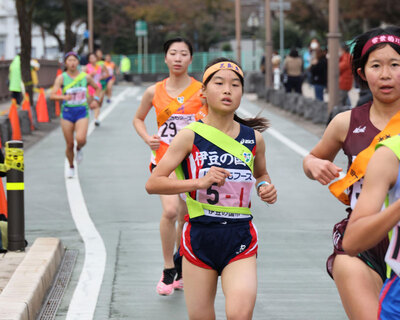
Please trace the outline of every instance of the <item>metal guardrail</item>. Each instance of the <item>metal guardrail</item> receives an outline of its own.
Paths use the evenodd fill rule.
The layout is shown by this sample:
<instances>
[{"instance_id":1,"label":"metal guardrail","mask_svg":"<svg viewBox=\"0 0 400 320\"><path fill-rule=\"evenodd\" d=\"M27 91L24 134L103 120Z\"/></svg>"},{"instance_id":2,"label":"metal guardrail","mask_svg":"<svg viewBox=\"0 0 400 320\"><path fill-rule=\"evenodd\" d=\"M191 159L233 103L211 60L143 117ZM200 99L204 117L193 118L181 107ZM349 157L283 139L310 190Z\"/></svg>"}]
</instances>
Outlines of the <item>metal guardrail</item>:
<instances>
[{"instance_id":1,"label":"metal guardrail","mask_svg":"<svg viewBox=\"0 0 400 320\"><path fill-rule=\"evenodd\" d=\"M155 54L149 54L146 56L142 54L127 55L131 63L131 69L130 73L139 75L146 74L168 74L168 69L164 61L164 53L159 53ZM236 59L235 53L231 51L219 51L217 52L198 52L193 54L193 59L188 71L190 73L202 73L206 65L212 60L219 57L224 57L232 59ZM263 53L260 49L256 51L254 57L252 51L243 51L241 64L244 71L257 71L259 70L261 58ZM120 63L121 55L112 55L112 59L118 66Z\"/></svg>"},{"instance_id":2,"label":"metal guardrail","mask_svg":"<svg viewBox=\"0 0 400 320\"><path fill-rule=\"evenodd\" d=\"M61 67L58 61L46 60L38 60L40 64L40 70L38 71L39 87L48 88L53 84L57 73L57 69ZM8 82L9 66L11 62L9 59L5 61L0 61L0 101L2 101L10 98L10 94L8 88Z\"/></svg>"}]
</instances>

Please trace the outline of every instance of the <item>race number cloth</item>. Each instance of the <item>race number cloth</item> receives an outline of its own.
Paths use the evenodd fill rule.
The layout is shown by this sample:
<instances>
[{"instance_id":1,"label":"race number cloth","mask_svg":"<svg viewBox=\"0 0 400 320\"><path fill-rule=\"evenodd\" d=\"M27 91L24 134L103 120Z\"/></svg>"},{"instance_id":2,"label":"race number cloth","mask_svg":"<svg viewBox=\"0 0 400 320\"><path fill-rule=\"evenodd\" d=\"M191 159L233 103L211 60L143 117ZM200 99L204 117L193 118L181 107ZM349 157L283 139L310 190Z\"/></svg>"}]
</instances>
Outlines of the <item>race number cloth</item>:
<instances>
[{"instance_id":1,"label":"race number cloth","mask_svg":"<svg viewBox=\"0 0 400 320\"><path fill-rule=\"evenodd\" d=\"M193 131L207 140L211 142L221 149L239 159L248 166L252 173L253 172L254 158L252 153L248 148L229 136L217 129L200 122L193 122L185 128ZM204 209L213 211L243 214L251 215L251 210L247 207L239 207L221 206L200 202L192 198L188 192L186 192L186 202L190 218L195 218L204 215ZM178 179L183 180L185 179L181 164L175 171Z\"/></svg>"},{"instance_id":2,"label":"race number cloth","mask_svg":"<svg viewBox=\"0 0 400 320\"><path fill-rule=\"evenodd\" d=\"M76 78L72 78L65 72L61 75L63 75L63 90L62 88L63 93L69 96L69 100L63 101L63 107L67 106L68 107L72 107L87 106L87 82L86 78L87 74L82 71Z\"/></svg>"},{"instance_id":3,"label":"race number cloth","mask_svg":"<svg viewBox=\"0 0 400 320\"><path fill-rule=\"evenodd\" d=\"M374 138L369 146L358 154L348 171L344 178L331 184L329 188L332 194L340 200L343 204L349 205L350 201L348 196L344 191L364 176L369 161L375 150L375 146L379 143L387 139L400 133L400 112L397 112L391 119L385 128L378 134Z\"/></svg>"}]
</instances>

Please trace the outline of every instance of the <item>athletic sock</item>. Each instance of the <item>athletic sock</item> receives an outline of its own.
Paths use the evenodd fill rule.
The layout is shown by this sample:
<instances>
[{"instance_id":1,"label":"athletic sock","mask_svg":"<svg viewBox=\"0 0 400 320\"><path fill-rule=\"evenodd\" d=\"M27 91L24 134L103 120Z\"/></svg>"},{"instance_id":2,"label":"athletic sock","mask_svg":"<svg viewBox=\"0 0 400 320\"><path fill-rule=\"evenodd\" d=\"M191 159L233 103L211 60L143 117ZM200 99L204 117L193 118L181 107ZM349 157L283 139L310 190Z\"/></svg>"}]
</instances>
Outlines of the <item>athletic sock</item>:
<instances>
[{"instance_id":1,"label":"athletic sock","mask_svg":"<svg viewBox=\"0 0 400 320\"><path fill-rule=\"evenodd\" d=\"M176 275L176 269L174 268L170 268L168 269L164 269L163 272L163 278L162 282L168 285L173 283L174 279Z\"/></svg>"}]
</instances>

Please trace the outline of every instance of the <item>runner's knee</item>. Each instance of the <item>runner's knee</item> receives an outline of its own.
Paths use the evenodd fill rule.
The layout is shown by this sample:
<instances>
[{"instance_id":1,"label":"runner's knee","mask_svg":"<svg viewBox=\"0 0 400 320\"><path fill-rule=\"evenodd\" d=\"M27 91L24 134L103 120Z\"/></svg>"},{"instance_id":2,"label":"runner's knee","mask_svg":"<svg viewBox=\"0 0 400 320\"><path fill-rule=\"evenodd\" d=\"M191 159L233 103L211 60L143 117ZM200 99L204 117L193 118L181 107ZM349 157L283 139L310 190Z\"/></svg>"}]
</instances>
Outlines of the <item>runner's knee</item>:
<instances>
[{"instance_id":1,"label":"runner's knee","mask_svg":"<svg viewBox=\"0 0 400 320\"><path fill-rule=\"evenodd\" d=\"M177 219L178 212L176 207L174 206L169 206L165 208L164 209L162 215L163 218L170 221L176 221Z\"/></svg>"}]
</instances>

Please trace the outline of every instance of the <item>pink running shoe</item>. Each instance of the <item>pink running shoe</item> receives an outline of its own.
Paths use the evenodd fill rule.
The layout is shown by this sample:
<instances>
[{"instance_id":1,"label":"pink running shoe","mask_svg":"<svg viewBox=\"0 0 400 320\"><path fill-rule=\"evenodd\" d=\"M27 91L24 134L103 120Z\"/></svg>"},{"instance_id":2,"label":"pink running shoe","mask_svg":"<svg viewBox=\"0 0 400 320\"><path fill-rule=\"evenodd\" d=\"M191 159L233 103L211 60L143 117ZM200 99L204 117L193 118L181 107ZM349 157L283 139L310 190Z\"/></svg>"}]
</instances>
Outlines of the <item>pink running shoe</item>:
<instances>
[{"instance_id":1,"label":"pink running shoe","mask_svg":"<svg viewBox=\"0 0 400 320\"><path fill-rule=\"evenodd\" d=\"M182 278L175 280L173 283L173 288L176 290L182 290L184 289L184 285L183 278Z\"/></svg>"},{"instance_id":2,"label":"pink running shoe","mask_svg":"<svg viewBox=\"0 0 400 320\"><path fill-rule=\"evenodd\" d=\"M164 269L163 272L162 276L160 280L157 285L157 293L160 295L165 295L167 296L173 294L174 290L174 279L176 275L176 271L174 267L170 269Z\"/></svg>"},{"instance_id":3,"label":"pink running shoe","mask_svg":"<svg viewBox=\"0 0 400 320\"><path fill-rule=\"evenodd\" d=\"M174 283L170 284L166 284L162 281L163 279L163 277L162 276L159 282L158 282L156 290L159 295L164 295L168 296L173 294L174 290Z\"/></svg>"}]
</instances>

